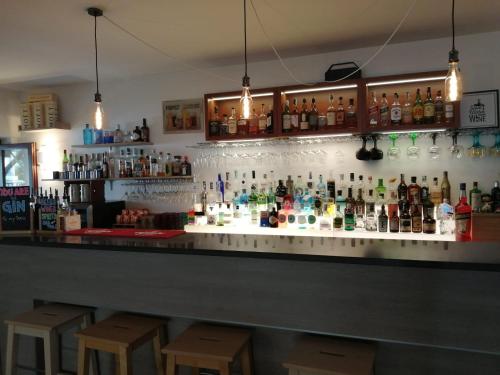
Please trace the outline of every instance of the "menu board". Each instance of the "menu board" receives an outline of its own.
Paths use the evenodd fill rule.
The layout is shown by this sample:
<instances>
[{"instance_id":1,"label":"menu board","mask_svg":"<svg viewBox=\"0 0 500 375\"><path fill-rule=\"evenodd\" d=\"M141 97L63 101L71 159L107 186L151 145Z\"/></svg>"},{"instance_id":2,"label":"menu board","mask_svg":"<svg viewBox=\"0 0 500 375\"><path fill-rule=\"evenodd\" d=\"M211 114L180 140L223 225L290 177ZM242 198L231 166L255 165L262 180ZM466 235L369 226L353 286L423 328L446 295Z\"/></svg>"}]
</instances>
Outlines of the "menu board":
<instances>
[{"instance_id":1,"label":"menu board","mask_svg":"<svg viewBox=\"0 0 500 375\"><path fill-rule=\"evenodd\" d=\"M42 199L40 203L39 213L40 217L40 230L45 231L53 231L57 230L57 204L55 200L51 199Z\"/></svg>"},{"instance_id":2,"label":"menu board","mask_svg":"<svg viewBox=\"0 0 500 375\"><path fill-rule=\"evenodd\" d=\"M27 231L31 230L31 223L30 194L30 186L20 186L18 187L0 187L0 199L1 231Z\"/></svg>"}]
</instances>

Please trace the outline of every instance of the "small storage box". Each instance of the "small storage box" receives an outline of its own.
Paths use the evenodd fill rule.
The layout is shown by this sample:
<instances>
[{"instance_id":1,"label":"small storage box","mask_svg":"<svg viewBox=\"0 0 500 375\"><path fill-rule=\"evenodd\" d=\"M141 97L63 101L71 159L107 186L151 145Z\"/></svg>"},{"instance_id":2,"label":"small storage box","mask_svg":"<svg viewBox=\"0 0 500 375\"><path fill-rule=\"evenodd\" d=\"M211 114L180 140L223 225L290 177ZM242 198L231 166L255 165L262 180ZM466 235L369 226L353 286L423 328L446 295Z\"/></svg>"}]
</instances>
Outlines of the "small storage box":
<instances>
[{"instance_id":1,"label":"small storage box","mask_svg":"<svg viewBox=\"0 0 500 375\"><path fill-rule=\"evenodd\" d=\"M345 79L357 79L362 77L362 73L357 64L353 62L346 62L344 63L332 64L325 73L325 81L335 81Z\"/></svg>"}]
</instances>

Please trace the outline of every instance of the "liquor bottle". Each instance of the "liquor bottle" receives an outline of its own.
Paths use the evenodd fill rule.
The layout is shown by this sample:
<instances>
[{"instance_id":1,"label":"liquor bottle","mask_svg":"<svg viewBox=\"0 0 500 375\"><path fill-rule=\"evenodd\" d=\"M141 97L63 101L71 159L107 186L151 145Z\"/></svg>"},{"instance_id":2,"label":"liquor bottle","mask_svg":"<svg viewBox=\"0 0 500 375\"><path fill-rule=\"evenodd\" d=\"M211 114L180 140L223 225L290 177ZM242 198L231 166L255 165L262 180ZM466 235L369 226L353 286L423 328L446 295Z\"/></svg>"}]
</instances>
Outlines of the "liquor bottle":
<instances>
[{"instance_id":1,"label":"liquor bottle","mask_svg":"<svg viewBox=\"0 0 500 375\"><path fill-rule=\"evenodd\" d=\"M69 178L69 160L66 149L63 150L62 166L63 178L67 179L68 178ZM66 176L67 174L68 176L67 178Z\"/></svg>"},{"instance_id":2,"label":"liquor bottle","mask_svg":"<svg viewBox=\"0 0 500 375\"><path fill-rule=\"evenodd\" d=\"M266 117L266 132L269 134L273 134L274 130L273 110L273 109L272 105L269 105L269 109L267 114Z\"/></svg>"},{"instance_id":3,"label":"liquor bottle","mask_svg":"<svg viewBox=\"0 0 500 375\"><path fill-rule=\"evenodd\" d=\"M268 211L268 198L266 192L265 184L261 184L261 188L260 191L257 196L257 203L259 211Z\"/></svg>"},{"instance_id":4,"label":"liquor bottle","mask_svg":"<svg viewBox=\"0 0 500 375\"><path fill-rule=\"evenodd\" d=\"M327 180L327 184L328 198L332 198L335 199L336 186L335 185L335 180L331 171L330 170L329 176Z\"/></svg>"},{"instance_id":5,"label":"liquor bottle","mask_svg":"<svg viewBox=\"0 0 500 375\"><path fill-rule=\"evenodd\" d=\"M300 114L300 129L301 131L305 131L309 130L309 117L308 119L309 113L307 109L307 103L305 98L303 99L302 110Z\"/></svg>"},{"instance_id":6,"label":"liquor bottle","mask_svg":"<svg viewBox=\"0 0 500 375\"><path fill-rule=\"evenodd\" d=\"M410 204L411 205L416 204L417 206L420 202L421 192L420 186L417 184L417 180L416 176L412 176L411 179L411 183L408 187L408 200Z\"/></svg>"},{"instance_id":7,"label":"liquor bottle","mask_svg":"<svg viewBox=\"0 0 500 375\"><path fill-rule=\"evenodd\" d=\"M237 134L241 136L245 136L248 134L249 130L249 119L245 118L243 113L242 112L237 122Z\"/></svg>"},{"instance_id":8,"label":"liquor bottle","mask_svg":"<svg viewBox=\"0 0 500 375\"><path fill-rule=\"evenodd\" d=\"M149 160L150 164L150 172L151 176L155 177L158 176L158 169L159 171L158 164L158 157L155 149L153 151L150 156Z\"/></svg>"},{"instance_id":9,"label":"liquor bottle","mask_svg":"<svg viewBox=\"0 0 500 375\"><path fill-rule=\"evenodd\" d=\"M410 99L410 93L406 91L406 97L405 102L402 109L402 124L405 125L410 125L413 123L413 119L412 106Z\"/></svg>"},{"instance_id":10,"label":"liquor bottle","mask_svg":"<svg viewBox=\"0 0 500 375\"><path fill-rule=\"evenodd\" d=\"M191 164L188 159L188 156L184 156L184 158L181 164L181 176L191 176L192 174L192 169Z\"/></svg>"},{"instance_id":11,"label":"liquor bottle","mask_svg":"<svg viewBox=\"0 0 500 375\"><path fill-rule=\"evenodd\" d=\"M318 130L318 111L316 105L316 101L314 97L312 99L311 109L309 113L309 129L312 130Z\"/></svg>"},{"instance_id":12,"label":"liquor bottle","mask_svg":"<svg viewBox=\"0 0 500 375\"><path fill-rule=\"evenodd\" d=\"M445 102L444 107L444 112L445 122L448 123L452 123L454 120L454 107L453 102Z\"/></svg>"},{"instance_id":13,"label":"liquor bottle","mask_svg":"<svg viewBox=\"0 0 500 375\"><path fill-rule=\"evenodd\" d=\"M390 114L391 122L392 125L401 125L402 117L402 111L401 106L399 101L399 97L397 93L394 93L394 97L393 102L391 106L391 110Z\"/></svg>"},{"instance_id":14,"label":"liquor bottle","mask_svg":"<svg viewBox=\"0 0 500 375\"><path fill-rule=\"evenodd\" d=\"M209 134L212 136L216 136L220 135L220 124L218 112L218 107L214 107L214 110L213 115L209 123Z\"/></svg>"},{"instance_id":15,"label":"liquor bottle","mask_svg":"<svg viewBox=\"0 0 500 375\"><path fill-rule=\"evenodd\" d=\"M443 179L441 185L441 190L442 200L446 199L449 202L451 202L451 187L448 178L448 173L449 172L445 171L443 173Z\"/></svg>"},{"instance_id":16,"label":"liquor bottle","mask_svg":"<svg viewBox=\"0 0 500 375\"><path fill-rule=\"evenodd\" d=\"M288 133L292 130L291 121L291 115L289 107L289 100L286 100L283 113L282 114L282 130L284 133Z\"/></svg>"},{"instance_id":17,"label":"liquor bottle","mask_svg":"<svg viewBox=\"0 0 500 375\"><path fill-rule=\"evenodd\" d=\"M136 126L133 132L133 141L136 142L141 142L143 141L142 136L142 132L138 125Z\"/></svg>"},{"instance_id":18,"label":"liquor bottle","mask_svg":"<svg viewBox=\"0 0 500 375\"><path fill-rule=\"evenodd\" d=\"M431 89L431 87L427 87L427 95L426 99L424 103L424 123L429 124L431 124L435 122L435 104L432 98Z\"/></svg>"},{"instance_id":19,"label":"liquor bottle","mask_svg":"<svg viewBox=\"0 0 500 375\"><path fill-rule=\"evenodd\" d=\"M261 104L261 113L259 114L258 127L258 131L261 135L262 134L266 133L267 123L267 117L265 111L265 104Z\"/></svg>"},{"instance_id":20,"label":"liquor bottle","mask_svg":"<svg viewBox=\"0 0 500 375\"><path fill-rule=\"evenodd\" d=\"M351 98L349 100L349 104L346 111L346 125L351 127L357 125L356 110L354 103L354 100L355 99Z\"/></svg>"},{"instance_id":21,"label":"liquor bottle","mask_svg":"<svg viewBox=\"0 0 500 375\"><path fill-rule=\"evenodd\" d=\"M364 228L365 226L365 202L363 199L363 190L362 188L358 188L358 194L357 198L355 202L356 227L357 228Z\"/></svg>"},{"instance_id":22,"label":"liquor bottle","mask_svg":"<svg viewBox=\"0 0 500 375\"><path fill-rule=\"evenodd\" d=\"M430 194L429 187L427 183L427 178L426 176L422 176L422 182L420 188L421 188L420 195L420 202L422 202L422 203L427 199L431 200L430 199Z\"/></svg>"},{"instance_id":23,"label":"liquor bottle","mask_svg":"<svg viewBox=\"0 0 500 375\"><path fill-rule=\"evenodd\" d=\"M343 99L343 97L339 97L337 109L336 114L336 125L341 126L343 126L345 123L345 112L342 101Z\"/></svg>"},{"instance_id":24,"label":"liquor bottle","mask_svg":"<svg viewBox=\"0 0 500 375\"><path fill-rule=\"evenodd\" d=\"M286 201L281 209L278 210L278 227L281 228L286 228L288 223L288 216L291 210L291 206L289 202L290 201Z\"/></svg>"},{"instance_id":25,"label":"liquor bottle","mask_svg":"<svg viewBox=\"0 0 500 375\"><path fill-rule=\"evenodd\" d=\"M478 187L478 182L473 182L473 188L470 190L469 195L469 199L470 205L472 209L472 212L480 212L482 206L481 191Z\"/></svg>"},{"instance_id":26,"label":"liquor bottle","mask_svg":"<svg viewBox=\"0 0 500 375\"><path fill-rule=\"evenodd\" d=\"M436 233L436 221L434 218L434 205L430 199L426 199L423 204L424 210L424 217L423 221L422 228L423 233L429 234L433 234Z\"/></svg>"},{"instance_id":27,"label":"liquor bottle","mask_svg":"<svg viewBox=\"0 0 500 375\"><path fill-rule=\"evenodd\" d=\"M376 94L377 93L373 92L371 94L371 100L369 106L369 123L370 127L378 127L380 122L380 117L379 106L377 101Z\"/></svg>"},{"instance_id":28,"label":"liquor bottle","mask_svg":"<svg viewBox=\"0 0 500 375\"><path fill-rule=\"evenodd\" d=\"M231 115L228 119L228 131L229 135L236 135L237 133L237 125L236 112L235 108L232 108L231 111Z\"/></svg>"},{"instance_id":29,"label":"liquor bottle","mask_svg":"<svg viewBox=\"0 0 500 375\"><path fill-rule=\"evenodd\" d=\"M362 189L363 193L365 190L364 178L363 175L359 175L358 178L357 188L360 189Z\"/></svg>"},{"instance_id":30,"label":"liquor bottle","mask_svg":"<svg viewBox=\"0 0 500 375\"><path fill-rule=\"evenodd\" d=\"M377 196L380 196L380 194L385 194L386 192L386 187L384 185L383 180L384 179L380 178L378 180L378 185L375 189L377 193Z\"/></svg>"},{"instance_id":31,"label":"liquor bottle","mask_svg":"<svg viewBox=\"0 0 500 375\"><path fill-rule=\"evenodd\" d=\"M300 203L305 193L305 186L302 180L302 177L299 175L295 184L294 185L294 200L297 200L297 198Z\"/></svg>"},{"instance_id":32,"label":"liquor bottle","mask_svg":"<svg viewBox=\"0 0 500 375\"><path fill-rule=\"evenodd\" d=\"M276 188L275 196L277 208L279 212L282 209L284 201L284 197L285 197L287 193L287 189L284 185L282 180L281 179L278 181L278 185Z\"/></svg>"},{"instance_id":33,"label":"liquor bottle","mask_svg":"<svg viewBox=\"0 0 500 375\"><path fill-rule=\"evenodd\" d=\"M355 217L355 201L352 196L352 188L348 188L348 196L345 202L346 204L344 211L344 228L346 231L350 231L354 230L356 222Z\"/></svg>"},{"instance_id":34,"label":"liquor bottle","mask_svg":"<svg viewBox=\"0 0 500 375\"><path fill-rule=\"evenodd\" d=\"M369 203L367 201L367 207L366 212L367 210L366 216L366 220L365 227L367 231L377 231L377 217L375 211L375 205L373 202Z\"/></svg>"},{"instance_id":35,"label":"liquor bottle","mask_svg":"<svg viewBox=\"0 0 500 375\"><path fill-rule=\"evenodd\" d=\"M102 178L106 179L110 177L109 169L109 165L107 160L106 153L104 153L102 159Z\"/></svg>"},{"instance_id":36,"label":"liquor bottle","mask_svg":"<svg viewBox=\"0 0 500 375\"><path fill-rule=\"evenodd\" d=\"M344 218L342 212L342 211L339 205L337 205L337 209L336 214L334 220L334 230L336 230L338 231L343 229L343 224Z\"/></svg>"},{"instance_id":37,"label":"liquor bottle","mask_svg":"<svg viewBox=\"0 0 500 375\"><path fill-rule=\"evenodd\" d=\"M335 201L336 205L340 210L342 212L344 212L346 205L346 200L344 196L342 194L342 190L338 190L337 193L337 197Z\"/></svg>"},{"instance_id":38,"label":"liquor bottle","mask_svg":"<svg viewBox=\"0 0 500 375\"><path fill-rule=\"evenodd\" d=\"M355 174L351 172L349 175L350 180L349 181L349 187L354 188L355 182Z\"/></svg>"},{"instance_id":39,"label":"liquor bottle","mask_svg":"<svg viewBox=\"0 0 500 375\"><path fill-rule=\"evenodd\" d=\"M417 89L415 101L412 112L413 114L413 123L416 124L422 124L423 122L424 112L424 108L423 103L421 99L420 93L420 89Z\"/></svg>"},{"instance_id":40,"label":"liquor bottle","mask_svg":"<svg viewBox=\"0 0 500 375\"><path fill-rule=\"evenodd\" d=\"M172 168L173 166L172 157L170 153L167 153L165 160L165 176L167 177L171 177L173 174Z\"/></svg>"},{"instance_id":41,"label":"liquor bottle","mask_svg":"<svg viewBox=\"0 0 500 375\"><path fill-rule=\"evenodd\" d=\"M225 113L223 116L223 119L220 125L220 136L226 136L229 134L229 130L228 117Z\"/></svg>"},{"instance_id":42,"label":"liquor bottle","mask_svg":"<svg viewBox=\"0 0 500 375\"><path fill-rule=\"evenodd\" d=\"M385 205L382 204L381 209L381 211L378 217L378 231L381 232L387 232L388 228L388 217L385 210Z\"/></svg>"},{"instance_id":43,"label":"liquor bottle","mask_svg":"<svg viewBox=\"0 0 500 375\"><path fill-rule=\"evenodd\" d=\"M466 187L466 183L461 183L460 186L459 202L455 207L455 236L457 241L470 241L472 238L471 230L472 210L471 206L467 202Z\"/></svg>"},{"instance_id":44,"label":"liquor bottle","mask_svg":"<svg viewBox=\"0 0 500 375\"><path fill-rule=\"evenodd\" d=\"M417 204L415 203L410 207L412 207L411 214L411 229L413 233L421 233L422 231L422 214Z\"/></svg>"},{"instance_id":45,"label":"liquor bottle","mask_svg":"<svg viewBox=\"0 0 500 375\"><path fill-rule=\"evenodd\" d=\"M90 124L86 124L84 129L83 130L83 140L84 144L92 144L93 142L93 132L89 125Z\"/></svg>"},{"instance_id":46,"label":"liquor bottle","mask_svg":"<svg viewBox=\"0 0 500 375\"><path fill-rule=\"evenodd\" d=\"M333 94L330 94L329 101L330 99L329 105L327 109L327 126L335 126L336 122L336 111L334 105L334 101Z\"/></svg>"},{"instance_id":47,"label":"liquor bottle","mask_svg":"<svg viewBox=\"0 0 500 375\"><path fill-rule=\"evenodd\" d=\"M400 220L398 214L398 209L394 210L389 215L389 229L391 233L395 233L399 232L400 228Z\"/></svg>"},{"instance_id":48,"label":"liquor bottle","mask_svg":"<svg viewBox=\"0 0 500 375\"><path fill-rule=\"evenodd\" d=\"M434 176L433 181L433 182L430 188L430 198L434 205L437 207L442 203L442 194L441 189L438 183L438 178Z\"/></svg>"},{"instance_id":49,"label":"liquor bottle","mask_svg":"<svg viewBox=\"0 0 500 375\"><path fill-rule=\"evenodd\" d=\"M500 185L499 181L494 181L494 186L491 191L492 203L492 208L493 212L498 213L500 212Z\"/></svg>"},{"instance_id":50,"label":"liquor bottle","mask_svg":"<svg viewBox=\"0 0 500 375\"><path fill-rule=\"evenodd\" d=\"M118 177L116 174L116 161L114 156L113 149L110 147L109 151L107 155L108 165L108 173L110 178L114 178Z\"/></svg>"},{"instance_id":51,"label":"liquor bottle","mask_svg":"<svg viewBox=\"0 0 500 375\"><path fill-rule=\"evenodd\" d=\"M435 99L434 103L435 111L435 123L438 124L442 123L444 120L444 104L441 92L441 90L438 90Z\"/></svg>"},{"instance_id":52,"label":"liquor bottle","mask_svg":"<svg viewBox=\"0 0 500 375\"><path fill-rule=\"evenodd\" d=\"M294 98L293 103L294 103L294 107L293 111L291 115L291 128L292 132L296 132L300 130L300 124L299 119L300 115L298 109L298 107L297 98Z\"/></svg>"},{"instance_id":53,"label":"liquor bottle","mask_svg":"<svg viewBox=\"0 0 500 375\"><path fill-rule=\"evenodd\" d=\"M406 200L408 197L408 186L406 186L405 180L405 176L402 172L401 174L401 180L398 186L398 200L404 199L403 198L404 196Z\"/></svg>"},{"instance_id":54,"label":"liquor bottle","mask_svg":"<svg viewBox=\"0 0 500 375\"><path fill-rule=\"evenodd\" d=\"M402 212L400 216L400 232L411 232L412 230L412 218L409 212L409 205L407 201L403 206L402 208Z\"/></svg>"},{"instance_id":55,"label":"liquor bottle","mask_svg":"<svg viewBox=\"0 0 500 375\"><path fill-rule=\"evenodd\" d=\"M117 124L117 127L115 131L114 130L113 139L113 143L123 143L124 139L123 139L124 137L123 132L120 127L120 124Z\"/></svg>"},{"instance_id":56,"label":"liquor bottle","mask_svg":"<svg viewBox=\"0 0 500 375\"><path fill-rule=\"evenodd\" d=\"M390 122L390 118L389 107L386 95L387 94L383 93L380 105L380 124L383 128L384 127L388 126Z\"/></svg>"},{"instance_id":57,"label":"liquor bottle","mask_svg":"<svg viewBox=\"0 0 500 375\"><path fill-rule=\"evenodd\" d=\"M278 216L278 212L277 212L275 207L272 207L272 209L269 213L269 217L268 222L269 220L269 226L272 228L278 228L279 219Z\"/></svg>"},{"instance_id":58,"label":"liquor bottle","mask_svg":"<svg viewBox=\"0 0 500 375\"><path fill-rule=\"evenodd\" d=\"M319 177L319 181L317 185L316 186L318 193L323 201L325 201L327 197L327 187L323 181L323 177L320 173Z\"/></svg>"},{"instance_id":59,"label":"liquor bottle","mask_svg":"<svg viewBox=\"0 0 500 375\"><path fill-rule=\"evenodd\" d=\"M258 121L259 123L259 118L256 112L255 108L253 108L253 110L249 120L249 128L248 130L249 134L253 135L258 134L259 130L259 126Z\"/></svg>"},{"instance_id":60,"label":"liquor bottle","mask_svg":"<svg viewBox=\"0 0 500 375\"><path fill-rule=\"evenodd\" d=\"M295 199L293 199L295 191L294 187L294 183L289 174L286 181L286 183L287 193L284 199L286 201L288 200L292 206L294 200Z\"/></svg>"},{"instance_id":61,"label":"liquor bottle","mask_svg":"<svg viewBox=\"0 0 500 375\"><path fill-rule=\"evenodd\" d=\"M317 217L319 217L323 215L323 203L324 201L321 196L318 190L316 193L314 197L314 212Z\"/></svg>"},{"instance_id":62,"label":"liquor bottle","mask_svg":"<svg viewBox=\"0 0 500 375\"><path fill-rule=\"evenodd\" d=\"M141 137L143 142L150 142L150 129L147 125L147 121L146 118L143 118L142 123L143 121L143 124L141 128Z\"/></svg>"}]
</instances>

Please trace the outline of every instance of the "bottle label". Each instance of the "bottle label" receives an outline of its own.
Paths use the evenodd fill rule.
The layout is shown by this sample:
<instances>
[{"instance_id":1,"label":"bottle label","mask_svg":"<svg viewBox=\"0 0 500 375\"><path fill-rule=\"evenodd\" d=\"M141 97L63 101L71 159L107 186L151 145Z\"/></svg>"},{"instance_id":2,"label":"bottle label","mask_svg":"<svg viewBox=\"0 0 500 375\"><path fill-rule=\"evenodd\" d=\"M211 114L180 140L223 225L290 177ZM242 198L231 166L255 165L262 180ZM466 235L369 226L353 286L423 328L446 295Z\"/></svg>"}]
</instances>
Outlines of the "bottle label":
<instances>
[{"instance_id":1,"label":"bottle label","mask_svg":"<svg viewBox=\"0 0 500 375\"><path fill-rule=\"evenodd\" d=\"M400 107L393 107L391 110L391 121L394 122L399 123L401 120L402 115Z\"/></svg>"},{"instance_id":2,"label":"bottle label","mask_svg":"<svg viewBox=\"0 0 500 375\"><path fill-rule=\"evenodd\" d=\"M291 125L293 129L298 129L299 127L299 119L297 114L295 114L291 116Z\"/></svg>"},{"instance_id":3,"label":"bottle label","mask_svg":"<svg viewBox=\"0 0 500 375\"><path fill-rule=\"evenodd\" d=\"M378 124L378 115L379 113L377 104L369 107L369 122L370 126L377 126Z\"/></svg>"},{"instance_id":4,"label":"bottle label","mask_svg":"<svg viewBox=\"0 0 500 375\"><path fill-rule=\"evenodd\" d=\"M314 215L308 215L308 218L307 219L309 224L311 224L311 225L316 223L316 216Z\"/></svg>"},{"instance_id":5,"label":"bottle label","mask_svg":"<svg viewBox=\"0 0 500 375\"><path fill-rule=\"evenodd\" d=\"M424 111L423 106L415 106L413 109L413 118L417 120L421 120L422 119L424 115Z\"/></svg>"},{"instance_id":6,"label":"bottle label","mask_svg":"<svg viewBox=\"0 0 500 375\"><path fill-rule=\"evenodd\" d=\"M468 235L470 230L471 217L471 213L467 212L469 213L456 213L455 216L455 224L456 222L455 229L457 234L462 235Z\"/></svg>"},{"instance_id":7,"label":"bottle label","mask_svg":"<svg viewBox=\"0 0 500 375\"><path fill-rule=\"evenodd\" d=\"M336 120L335 112L333 111L329 111L331 112L327 112L327 126L334 126L335 124L335 118Z\"/></svg>"},{"instance_id":8,"label":"bottle label","mask_svg":"<svg viewBox=\"0 0 500 375\"><path fill-rule=\"evenodd\" d=\"M445 106L445 118L450 119L454 117L453 114L454 110L453 108L453 104L451 103L446 103Z\"/></svg>"},{"instance_id":9,"label":"bottle label","mask_svg":"<svg viewBox=\"0 0 500 375\"><path fill-rule=\"evenodd\" d=\"M278 215L278 220L280 224L283 224L287 222L287 215L283 213L282 213Z\"/></svg>"},{"instance_id":10,"label":"bottle label","mask_svg":"<svg viewBox=\"0 0 500 375\"><path fill-rule=\"evenodd\" d=\"M268 128L272 126L272 116L267 116L266 120L266 124Z\"/></svg>"},{"instance_id":11,"label":"bottle label","mask_svg":"<svg viewBox=\"0 0 500 375\"><path fill-rule=\"evenodd\" d=\"M228 123L228 130L229 134L236 134L237 132L237 125L235 120L230 120Z\"/></svg>"},{"instance_id":12,"label":"bottle label","mask_svg":"<svg viewBox=\"0 0 500 375\"><path fill-rule=\"evenodd\" d=\"M429 103L424 105L424 117L434 117L435 113L435 107L433 103Z\"/></svg>"},{"instance_id":13,"label":"bottle label","mask_svg":"<svg viewBox=\"0 0 500 375\"><path fill-rule=\"evenodd\" d=\"M277 217L273 215L272 215L270 216L269 217L269 224L272 226L278 223L278 221L279 221Z\"/></svg>"},{"instance_id":14,"label":"bottle label","mask_svg":"<svg viewBox=\"0 0 500 375\"><path fill-rule=\"evenodd\" d=\"M411 124L413 120L412 116L411 107L409 106L405 106L402 111L402 120L404 124Z\"/></svg>"},{"instance_id":15,"label":"bottle label","mask_svg":"<svg viewBox=\"0 0 500 375\"><path fill-rule=\"evenodd\" d=\"M415 232L421 232L422 230L422 222L421 218L417 216L418 217L413 217L411 221L412 231Z\"/></svg>"},{"instance_id":16,"label":"bottle label","mask_svg":"<svg viewBox=\"0 0 500 375\"><path fill-rule=\"evenodd\" d=\"M284 130L289 130L291 127L291 116L288 114L284 114L283 117L283 121L282 125Z\"/></svg>"},{"instance_id":17,"label":"bottle label","mask_svg":"<svg viewBox=\"0 0 500 375\"><path fill-rule=\"evenodd\" d=\"M300 124L300 128L301 130L305 130L309 129L309 123L306 121L301 121ZM303 117L305 117L304 115Z\"/></svg>"},{"instance_id":18,"label":"bottle label","mask_svg":"<svg viewBox=\"0 0 500 375\"><path fill-rule=\"evenodd\" d=\"M480 212L482 204L481 194L479 193L472 193L471 196L471 205L474 212Z\"/></svg>"},{"instance_id":19,"label":"bottle label","mask_svg":"<svg viewBox=\"0 0 500 375\"><path fill-rule=\"evenodd\" d=\"M345 117L345 115L344 111L337 111L336 114L336 124L339 125L343 125Z\"/></svg>"},{"instance_id":20,"label":"bottle label","mask_svg":"<svg viewBox=\"0 0 500 375\"><path fill-rule=\"evenodd\" d=\"M263 131L264 130L266 129L267 125L267 119L259 119L259 123L258 124L259 130Z\"/></svg>"},{"instance_id":21,"label":"bottle label","mask_svg":"<svg viewBox=\"0 0 500 375\"><path fill-rule=\"evenodd\" d=\"M295 223L296 219L295 215L293 214L289 214L287 218L288 219L288 223L291 224Z\"/></svg>"},{"instance_id":22,"label":"bottle label","mask_svg":"<svg viewBox=\"0 0 500 375\"><path fill-rule=\"evenodd\" d=\"M423 232L429 234L435 233L436 231L436 224L434 220L432 223L423 222Z\"/></svg>"},{"instance_id":23,"label":"bottle label","mask_svg":"<svg viewBox=\"0 0 500 375\"><path fill-rule=\"evenodd\" d=\"M402 218L400 223L401 225L401 232L411 232L411 219L407 218Z\"/></svg>"}]
</instances>

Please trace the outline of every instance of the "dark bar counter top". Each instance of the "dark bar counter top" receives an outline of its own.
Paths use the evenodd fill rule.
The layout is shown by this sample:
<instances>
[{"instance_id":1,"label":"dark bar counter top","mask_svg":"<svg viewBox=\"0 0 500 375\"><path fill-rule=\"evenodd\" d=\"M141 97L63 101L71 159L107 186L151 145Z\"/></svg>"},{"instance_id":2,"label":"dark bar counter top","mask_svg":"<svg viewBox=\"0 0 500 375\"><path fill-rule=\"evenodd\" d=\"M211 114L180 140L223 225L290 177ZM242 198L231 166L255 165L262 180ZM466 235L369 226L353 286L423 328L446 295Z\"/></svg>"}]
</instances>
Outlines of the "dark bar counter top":
<instances>
[{"instance_id":1,"label":"dark bar counter top","mask_svg":"<svg viewBox=\"0 0 500 375\"><path fill-rule=\"evenodd\" d=\"M46 247L66 249L77 249L125 252L196 255L277 259L358 264L455 269L486 271L500 271L500 243L473 242L427 241L423 235L421 240L370 239L364 238L335 238L229 234L186 233L170 239L128 238L93 236L80 236L55 234L31 235L0 235L0 245Z\"/></svg>"}]
</instances>

